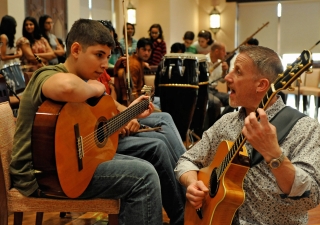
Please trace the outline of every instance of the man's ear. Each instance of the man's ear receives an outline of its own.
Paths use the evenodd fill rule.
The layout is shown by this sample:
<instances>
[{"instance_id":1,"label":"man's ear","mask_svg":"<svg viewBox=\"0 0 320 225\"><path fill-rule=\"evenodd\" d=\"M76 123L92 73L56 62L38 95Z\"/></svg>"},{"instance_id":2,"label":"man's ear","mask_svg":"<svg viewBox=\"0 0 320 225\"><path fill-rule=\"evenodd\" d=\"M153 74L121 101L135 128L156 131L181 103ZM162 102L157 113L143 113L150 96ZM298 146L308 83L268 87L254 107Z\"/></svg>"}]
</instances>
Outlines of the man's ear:
<instances>
[{"instance_id":1,"label":"man's ear","mask_svg":"<svg viewBox=\"0 0 320 225\"><path fill-rule=\"evenodd\" d=\"M71 46L70 52L72 56L75 56L73 57L78 58L79 55L82 50L82 45L81 47L80 43L76 42L74 42Z\"/></svg>"},{"instance_id":2,"label":"man's ear","mask_svg":"<svg viewBox=\"0 0 320 225\"><path fill-rule=\"evenodd\" d=\"M261 78L263 79L260 79L256 90L257 94L259 92L264 92L268 91L270 84L269 80L265 78Z\"/></svg>"}]
</instances>

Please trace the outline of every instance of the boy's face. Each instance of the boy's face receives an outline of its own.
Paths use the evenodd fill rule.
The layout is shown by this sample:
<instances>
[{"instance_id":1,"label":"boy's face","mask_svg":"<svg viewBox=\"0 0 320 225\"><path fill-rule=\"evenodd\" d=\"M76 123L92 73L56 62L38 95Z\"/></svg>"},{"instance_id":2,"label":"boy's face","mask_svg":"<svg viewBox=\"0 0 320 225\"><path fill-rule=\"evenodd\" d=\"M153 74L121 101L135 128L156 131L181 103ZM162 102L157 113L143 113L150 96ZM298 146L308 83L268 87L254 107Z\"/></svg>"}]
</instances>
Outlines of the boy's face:
<instances>
[{"instance_id":1,"label":"boy's face","mask_svg":"<svg viewBox=\"0 0 320 225\"><path fill-rule=\"evenodd\" d=\"M102 45L98 44L99 45L90 46L85 49L84 50L81 46L81 49L77 55L76 66L76 74L83 79L97 79L104 71L104 70L108 68L108 61L110 57L111 53L111 49L106 45Z\"/></svg>"},{"instance_id":2,"label":"boy's face","mask_svg":"<svg viewBox=\"0 0 320 225\"><path fill-rule=\"evenodd\" d=\"M184 39L184 44L186 48L188 48L192 45L193 41L192 40Z\"/></svg>"},{"instance_id":3,"label":"boy's face","mask_svg":"<svg viewBox=\"0 0 320 225\"><path fill-rule=\"evenodd\" d=\"M137 52L136 53L139 58L143 61L147 61L149 58L151 54L152 50L150 45L146 45L145 47L137 48Z\"/></svg>"}]
</instances>

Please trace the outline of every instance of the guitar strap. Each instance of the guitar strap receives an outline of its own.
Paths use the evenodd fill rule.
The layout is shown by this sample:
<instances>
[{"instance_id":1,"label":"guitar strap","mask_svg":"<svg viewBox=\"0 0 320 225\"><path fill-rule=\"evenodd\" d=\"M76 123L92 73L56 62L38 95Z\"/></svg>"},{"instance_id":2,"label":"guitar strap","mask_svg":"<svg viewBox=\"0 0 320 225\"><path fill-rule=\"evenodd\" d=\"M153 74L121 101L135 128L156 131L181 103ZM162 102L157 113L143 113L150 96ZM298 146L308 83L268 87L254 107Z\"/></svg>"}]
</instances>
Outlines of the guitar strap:
<instances>
[{"instance_id":1,"label":"guitar strap","mask_svg":"<svg viewBox=\"0 0 320 225\"><path fill-rule=\"evenodd\" d=\"M287 106L286 106L277 113L270 121L270 123L274 125L276 127L277 131L278 143L281 144L298 120L306 115L291 107ZM262 155L257 151L257 150L253 149L250 159L250 166L251 168L260 163L263 159Z\"/></svg>"}]
</instances>

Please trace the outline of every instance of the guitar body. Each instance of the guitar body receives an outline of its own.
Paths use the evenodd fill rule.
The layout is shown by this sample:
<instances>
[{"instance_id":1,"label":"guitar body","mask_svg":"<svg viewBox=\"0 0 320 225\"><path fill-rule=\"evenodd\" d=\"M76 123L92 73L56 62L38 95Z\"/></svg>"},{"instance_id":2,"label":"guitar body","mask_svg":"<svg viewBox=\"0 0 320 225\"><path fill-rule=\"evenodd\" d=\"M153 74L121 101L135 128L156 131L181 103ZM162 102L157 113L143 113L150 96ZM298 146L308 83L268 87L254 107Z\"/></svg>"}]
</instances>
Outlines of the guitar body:
<instances>
[{"instance_id":1,"label":"guitar body","mask_svg":"<svg viewBox=\"0 0 320 225\"><path fill-rule=\"evenodd\" d=\"M222 225L231 224L236 210L243 204L245 196L243 188L243 181L246 174L249 169L248 155L244 146L242 149L229 166L218 182L210 182L210 179L215 168L219 166L227 154L233 142L223 141L218 147L216 156L210 165L202 169L198 173L198 180L201 180L209 189L211 188L215 195L212 198L209 193L204 200L202 208L203 219L200 219L196 212L196 210L188 201L186 202L184 222L185 225Z\"/></svg>"},{"instance_id":2,"label":"guitar body","mask_svg":"<svg viewBox=\"0 0 320 225\"><path fill-rule=\"evenodd\" d=\"M102 126L107 123L108 119L118 114L118 113L111 96L103 96L92 105L85 102L81 103L60 103L47 100L40 107L35 117L32 134L33 164L38 184L45 193L63 197L75 198L81 195L88 185L98 165L113 158L117 149L118 141L118 132L114 131L110 136L105 135L109 128L109 126Z\"/></svg>"}]
</instances>

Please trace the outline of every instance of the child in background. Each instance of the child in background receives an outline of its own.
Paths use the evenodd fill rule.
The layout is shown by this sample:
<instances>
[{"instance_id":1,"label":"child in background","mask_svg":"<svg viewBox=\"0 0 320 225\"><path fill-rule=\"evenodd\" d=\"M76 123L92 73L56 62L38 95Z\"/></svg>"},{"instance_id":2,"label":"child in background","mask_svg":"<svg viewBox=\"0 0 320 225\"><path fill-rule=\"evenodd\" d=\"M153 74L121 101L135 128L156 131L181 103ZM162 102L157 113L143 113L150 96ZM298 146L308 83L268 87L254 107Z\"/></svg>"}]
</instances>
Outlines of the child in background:
<instances>
[{"instance_id":1,"label":"child in background","mask_svg":"<svg viewBox=\"0 0 320 225\"><path fill-rule=\"evenodd\" d=\"M153 48L152 53L148 61L147 61L149 65L155 65L157 66L160 62L162 58L166 53L166 44L164 40L162 28L161 28L160 24L153 24L149 29L149 34L150 38L153 43L152 50Z\"/></svg>"},{"instance_id":2,"label":"child in background","mask_svg":"<svg viewBox=\"0 0 320 225\"><path fill-rule=\"evenodd\" d=\"M185 52L193 53L195 54L197 53L196 49L192 44L194 40L195 35L194 32L190 31L188 31L184 34L183 39L185 47Z\"/></svg>"},{"instance_id":3,"label":"child in background","mask_svg":"<svg viewBox=\"0 0 320 225\"><path fill-rule=\"evenodd\" d=\"M206 54L210 53L211 49L211 45L215 42L214 41L212 38L211 32L206 30L201 30L198 34L198 41L193 44L194 48L195 47L198 54Z\"/></svg>"}]
</instances>

